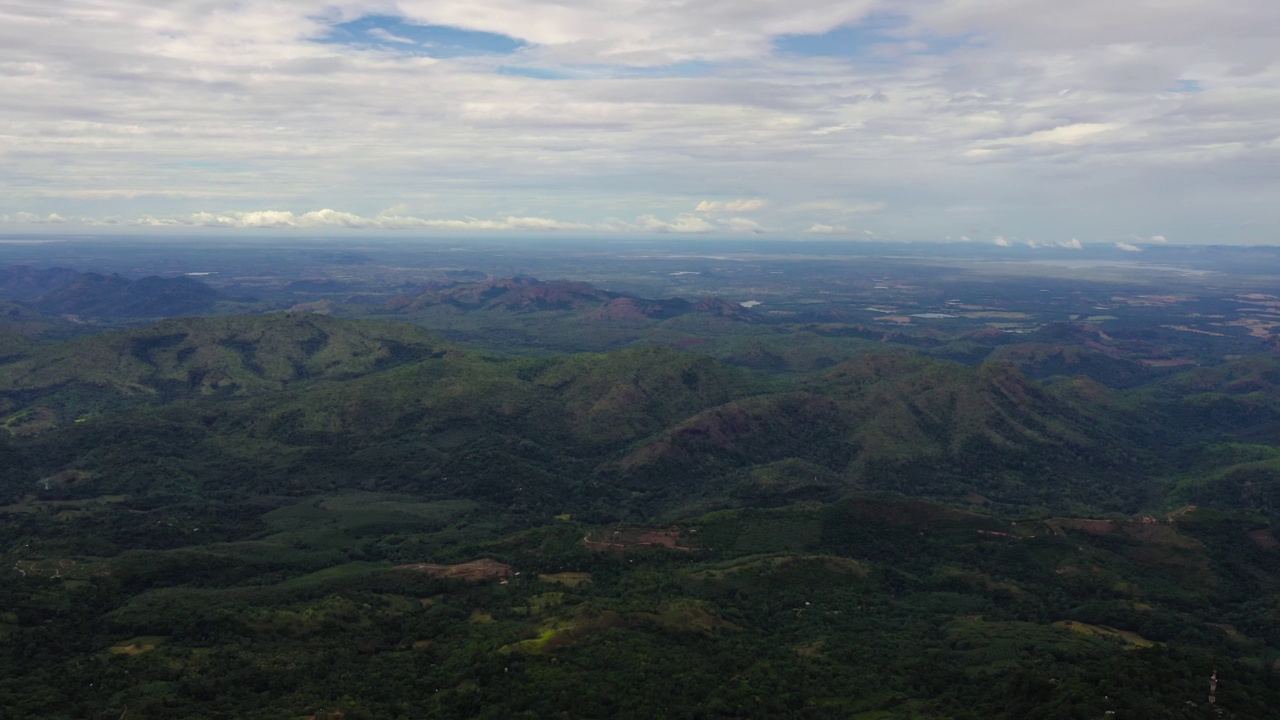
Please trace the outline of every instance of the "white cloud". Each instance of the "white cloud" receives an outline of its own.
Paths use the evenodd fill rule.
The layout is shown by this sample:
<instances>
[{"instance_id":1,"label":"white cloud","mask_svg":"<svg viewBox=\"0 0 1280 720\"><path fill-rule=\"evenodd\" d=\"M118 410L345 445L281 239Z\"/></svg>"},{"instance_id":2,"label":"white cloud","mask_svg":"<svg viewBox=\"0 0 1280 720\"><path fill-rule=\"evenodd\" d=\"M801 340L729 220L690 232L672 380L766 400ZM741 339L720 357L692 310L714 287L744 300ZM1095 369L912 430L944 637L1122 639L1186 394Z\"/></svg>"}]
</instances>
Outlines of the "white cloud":
<instances>
[{"instance_id":1,"label":"white cloud","mask_svg":"<svg viewBox=\"0 0 1280 720\"><path fill-rule=\"evenodd\" d=\"M851 231L845 226L836 226L819 223L814 223L804 232L815 234L843 234Z\"/></svg>"},{"instance_id":2,"label":"white cloud","mask_svg":"<svg viewBox=\"0 0 1280 720\"><path fill-rule=\"evenodd\" d=\"M1070 249L1080 250L1084 248L1082 244L1077 238L1072 238L1071 240L1059 243L1059 247Z\"/></svg>"},{"instance_id":3,"label":"white cloud","mask_svg":"<svg viewBox=\"0 0 1280 720\"><path fill-rule=\"evenodd\" d=\"M1167 243L1167 238L1162 235L1155 235L1148 238L1148 242L1157 243Z\"/></svg>"},{"instance_id":4,"label":"white cloud","mask_svg":"<svg viewBox=\"0 0 1280 720\"><path fill-rule=\"evenodd\" d=\"M753 220L746 218L735 217L725 220L720 224L732 233L762 233L767 230L759 223Z\"/></svg>"},{"instance_id":5,"label":"white cloud","mask_svg":"<svg viewBox=\"0 0 1280 720\"><path fill-rule=\"evenodd\" d=\"M807 211L826 211L836 215L848 215L875 212L885 209L887 203L880 201L839 201L826 200L805 202L794 206L796 210Z\"/></svg>"},{"instance_id":6,"label":"white cloud","mask_svg":"<svg viewBox=\"0 0 1280 720\"><path fill-rule=\"evenodd\" d=\"M869 230L860 230L843 225L837 224L812 223L804 232L809 234L826 235L840 235L853 237L864 240L878 240L882 238L874 232Z\"/></svg>"},{"instance_id":7,"label":"white cloud","mask_svg":"<svg viewBox=\"0 0 1280 720\"><path fill-rule=\"evenodd\" d=\"M709 233L716 228L704 219L695 215L683 212L670 222L661 220L653 215L645 215L637 218L637 224L644 229L661 232L686 233Z\"/></svg>"},{"instance_id":8,"label":"white cloud","mask_svg":"<svg viewBox=\"0 0 1280 720\"><path fill-rule=\"evenodd\" d=\"M399 44L413 45L417 45L417 42L411 39L397 35L383 28L373 28L367 32L368 34L378 39Z\"/></svg>"},{"instance_id":9,"label":"white cloud","mask_svg":"<svg viewBox=\"0 0 1280 720\"><path fill-rule=\"evenodd\" d=\"M992 243L998 246L1007 248L1012 246L1012 243L1008 239L1003 236L998 236L993 239Z\"/></svg>"},{"instance_id":10,"label":"white cloud","mask_svg":"<svg viewBox=\"0 0 1280 720\"><path fill-rule=\"evenodd\" d=\"M681 213L671 220L664 220L652 214L640 216L634 224L614 219L592 224L566 221L545 217L512 215L493 219L466 218L456 219L425 218L399 214L382 214L369 217L331 209L323 209L299 214L280 210L201 212L177 216L142 216L129 223L135 226L158 228L193 227L235 229L353 229L398 230L515 231L547 232L560 231L589 231L607 233L624 233L642 231L665 233L716 233L733 234L770 232L769 228L750 218L737 217L709 220L692 213ZM90 226L117 225L122 221L112 217L100 218L82 218L77 222ZM832 231L851 232L847 228L839 227Z\"/></svg>"},{"instance_id":11,"label":"white cloud","mask_svg":"<svg viewBox=\"0 0 1280 720\"><path fill-rule=\"evenodd\" d=\"M1274 62L1274 28L1280 25L1280 2L1183 0L1154 12L1142 2L1029 0L813 0L791 4L762 0L716 3L591 0L547 5L509 0L326 0L206 0L196 3L157 3L150 0L11 1L0 6L0 72L5 76L5 101L0 104L0 214L32 213L51 232L49 217L119 218L246 230L274 228L586 230L729 233L744 215L766 229L857 226L856 215L876 212L876 226L901 239L930 238L995 226L1011 237L1105 237L1113 227L1179 227L1177 242L1276 242L1280 187L1280 66ZM373 13L404 16L406 22L502 33L531 43L515 55L438 59L356 45L318 43L332 25ZM893 40L867 47L876 60L789 56L773 51L781 34L820 33L887 12L904 19ZM212 213L198 222L191 216L209 207L348 208L349 214ZM410 31L390 26L370 36L409 49ZM431 220L416 200L426 195L451 218ZM554 82L508 74L511 69L564 76ZM692 207L706 224L665 214ZM634 224L603 220L608 216L651 218ZM1215 224L1226 215L1240 220L1225 229Z\"/></svg>"},{"instance_id":12,"label":"white cloud","mask_svg":"<svg viewBox=\"0 0 1280 720\"><path fill-rule=\"evenodd\" d=\"M1114 244L1117 249L1128 252L1142 252L1141 248L1133 244L1124 242L1118 242Z\"/></svg>"},{"instance_id":13,"label":"white cloud","mask_svg":"<svg viewBox=\"0 0 1280 720\"><path fill-rule=\"evenodd\" d=\"M184 216L170 217L143 216L134 221L134 225L149 227L197 227L243 229L319 229L326 228L408 230L416 229L502 231L513 230L536 231L587 230L605 230L616 229L609 226L568 222L547 218L527 216L509 216L498 219L431 219L402 215L382 215L370 217L328 209L297 214L289 211L232 211L221 213L200 212ZM115 224L115 220L108 218L101 220L83 220L87 224Z\"/></svg>"},{"instance_id":14,"label":"white cloud","mask_svg":"<svg viewBox=\"0 0 1280 720\"><path fill-rule=\"evenodd\" d=\"M695 207L695 212L704 213L729 212L747 212L758 211L766 206L768 202L759 198L741 199L726 201L702 201Z\"/></svg>"},{"instance_id":15,"label":"white cloud","mask_svg":"<svg viewBox=\"0 0 1280 720\"><path fill-rule=\"evenodd\" d=\"M1120 123L1074 123L1031 133L1023 136L1006 138L1000 141L1005 144L1034 143L1044 143L1068 145L1079 144L1098 134L1117 129L1124 126Z\"/></svg>"},{"instance_id":16,"label":"white cloud","mask_svg":"<svg viewBox=\"0 0 1280 720\"><path fill-rule=\"evenodd\" d=\"M9 223L34 224L65 224L69 220L56 213L51 213L46 216L41 216L33 213L22 211L14 213L11 217L9 214L0 215L0 222Z\"/></svg>"}]
</instances>

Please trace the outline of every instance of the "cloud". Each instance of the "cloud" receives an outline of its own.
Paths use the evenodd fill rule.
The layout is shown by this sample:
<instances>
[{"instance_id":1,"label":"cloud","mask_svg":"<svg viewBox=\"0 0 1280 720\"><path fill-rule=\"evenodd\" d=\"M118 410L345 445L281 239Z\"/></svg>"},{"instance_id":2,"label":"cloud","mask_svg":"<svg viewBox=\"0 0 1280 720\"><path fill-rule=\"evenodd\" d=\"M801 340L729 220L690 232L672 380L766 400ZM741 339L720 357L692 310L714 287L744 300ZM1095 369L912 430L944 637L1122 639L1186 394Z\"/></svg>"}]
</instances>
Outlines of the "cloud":
<instances>
[{"instance_id":1,"label":"cloud","mask_svg":"<svg viewBox=\"0 0 1280 720\"><path fill-rule=\"evenodd\" d=\"M767 230L761 224L753 220L746 218L734 217L726 220L721 223L723 227L731 232L738 233L751 233L756 234L765 232Z\"/></svg>"},{"instance_id":2,"label":"cloud","mask_svg":"<svg viewBox=\"0 0 1280 720\"><path fill-rule=\"evenodd\" d=\"M702 201L695 207L695 212L704 213L731 212L753 212L763 208L768 204L765 200L758 198L751 199L741 199L726 201Z\"/></svg>"},{"instance_id":3,"label":"cloud","mask_svg":"<svg viewBox=\"0 0 1280 720\"><path fill-rule=\"evenodd\" d=\"M162 228L189 227L235 229L364 229L398 231L427 230L471 231L517 231L538 232L589 231L605 233L633 233L639 231L666 233L683 233L756 234L768 232L769 228L750 218L734 217L710 220L693 213L681 213L671 220L664 220L652 214L640 216L634 224L612 219L597 223L583 223L536 216L508 216L491 219L470 218L452 219L424 218L411 215L385 213L370 217L331 209L324 209L299 214L281 210L202 212L176 216L141 216L130 224L141 227ZM121 224L116 218L86 219L79 221L87 225L108 225Z\"/></svg>"},{"instance_id":4,"label":"cloud","mask_svg":"<svg viewBox=\"0 0 1280 720\"><path fill-rule=\"evenodd\" d=\"M158 3L147 0L11 1L0 12L0 65L5 77L5 102L0 104L0 214L31 213L44 220L33 231L57 231L47 217L138 218L164 225L254 230L274 228L468 228L733 232L732 218L749 217L763 228L799 233L811 226L858 226L857 216L876 212L876 226L895 238L932 238L996 224L1010 237L1105 237L1115 227L1179 227L1176 242L1275 242L1280 192L1280 74L1269 29L1280 26L1280 3L1185 0L1155 13L1140 2L1029 0L843 0L632 3L621 13L615 0L538 4L508 0L360 0ZM521 49L503 54L429 58L408 43L430 26L512 38ZM348 208L351 216L212 213L198 223L189 216L209 208ZM337 25L362 22L372 42L325 42ZM864 38L834 55L809 50L834 37ZM655 208L690 208L709 228L687 219L651 216ZM447 219L417 217L423 194ZM633 224L601 220L608 216L653 219ZM376 210L404 204L414 209L379 215ZM398 22L367 22L375 14Z\"/></svg>"},{"instance_id":5,"label":"cloud","mask_svg":"<svg viewBox=\"0 0 1280 720\"><path fill-rule=\"evenodd\" d=\"M7 214L0 216L0 222L10 223L33 224L65 224L69 220L56 213L51 213L46 216L41 216L30 212L20 211L11 216Z\"/></svg>"},{"instance_id":6,"label":"cloud","mask_svg":"<svg viewBox=\"0 0 1280 720\"><path fill-rule=\"evenodd\" d=\"M1123 127L1122 123L1074 123L1032 133L1022 136L1006 138L1000 141L1005 144L1047 143L1053 144L1072 145L1079 144L1098 134Z\"/></svg>"},{"instance_id":7,"label":"cloud","mask_svg":"<svg viewBox=\"0 0 1280 720\"><path fill-rule=\"evenodd\" d=\"M1150 237L1147 241L1153 243L1166 243L1167 241L1166 237L1162 235L1155 235Z\"/></svg>"},{"instance_id":8,"label":"cloud","mask_svg":"<svg viewBox=\"0 0 1280 720\"><path fill-rule=\"evenodd\" d=\"M241 229L320 229L325 228L407 230L418 229L500 231L518 230L525 231L600 230L610 226L568 222L547 218L527 216L509 216L498 219L431 219L402 215L382 215L370 217L329 209L298 214L288 211L232 211L221 213L200 212L184 216L170 217L143 216L134 221L134 225L146 227L195 227ZM107 224L116 222L108 219L100 221L84 221L91 224Z\"/></svg>"},{"instance_id":9,"label":"cloud","mask_svg":"<svg viewBox=\"0 0 1280 720\"><path fill-rule=\"evenodd\" d=\"M235 212L218 215L207 213L197 213L191 217L195 224L210 227L259 228L311 228L328 227L367 228L379 225L376 219L365 218L351 213L335 211L329 208L297 215L288 211L265 211Z\"/></svg>"},{"instance_id":10,"label":"cloud","mask_svg":"<svg viewBox=\"0 0 1280 720\"><path fill-rule=\"evenodd\" d=\"M367 34L379 40L400 44L415 45L418 43L410 38L397 35L383 28L375 28L368 29Z\"/></svg>"},{"instance_id":11,"label":"cloud","mask_svg":"<svg viewBox=\"0 0 1280 720\"><path fill-rule=\"evenodd\" d=\"M695 215L683 212L670 222L661 220L653 215L644 215L638 218L636 222L641 228L659 232L684 233L707 233L713 231L716 227L704 219Z\"/></svg>"},{"instance_id":12,"label":"cloud","mask_svg":"<svg viewBox=\"0 0 1280 720\"><path fill-rule=\"evenodd\" d=\"M1029 248L1036 249L1043 249L1054 248L1082 250L1083 246L1078 239L1072 238L1071 240L1059 242L1042 242L1032 239L1026 240L1025 243ZM1000 240L1006 240L1002 246L1007 247L1011 246L1011 242L1001 237L997 237L996 244L1001 245Z\"/></svg>"},{"instance_id":13,"label":"cloud","mask_svg":"<svg viewBox=\"0 0 1280 720\"><path fill-rule=\"evenodd\" d=\"M1120 250L1127 252L1142 252L1141 248L1130 243L1122 242L1116 242L1115 247Z\"/></svg>"},{"instance_id":14,"label":"cloud","mask_svg":"<svg viewBox=\"0 0 1280 720\"><path fill-rule=\"evenodd\" d=\"M998 236L993 239L993 244L998 246L1007 248L1012 246L1012 243L1008 239L1003 236Z\"/></svg>"},{"instance_id":15,"label":"cloud","mask_svg":"<svg viewBox=\"0 0 1280 720\"><path fill-rule=\"evenodd\" d=\"M838 224L812 223L804 232L808 234L827 235L842 235L854 237L865 240L876 240L881 239L877 234L869 230L859 230L843 225Z\"/></svg>"},{"instance_id":16,"label":"cloud","mask_svg":"<svg viewBox=\"0 0 1280 720\"><path fill-rule=\"evenodd\" d=\"M805 211L826 211L836 215L848 215L875 212L885 209L887 203L880 201L809 201L794 206L796 210Z\"/></svg>"}]
</instances>

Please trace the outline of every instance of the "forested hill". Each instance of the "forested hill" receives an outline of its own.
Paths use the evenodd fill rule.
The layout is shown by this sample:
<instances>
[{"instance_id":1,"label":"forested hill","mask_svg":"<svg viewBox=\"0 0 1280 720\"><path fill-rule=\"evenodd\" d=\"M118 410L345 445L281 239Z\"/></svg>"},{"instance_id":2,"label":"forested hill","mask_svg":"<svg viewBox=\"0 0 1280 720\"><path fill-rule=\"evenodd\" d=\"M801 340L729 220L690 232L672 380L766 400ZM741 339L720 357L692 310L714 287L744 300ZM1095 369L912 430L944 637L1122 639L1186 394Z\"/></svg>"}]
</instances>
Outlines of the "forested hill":
<instances>
[{"instance_id":1,"label":"forested hill","mask_svg":"<svg viewBox=\"0 0 1280 720\"><path fill-rule=\"evenodd\" d=\"M171 443L190 491L276 492L282 484L299 491L341 486L358 476L361 488L481 497L529 507L608 507L607 516L673 511L686 503L728 504L834 497L843 491L874 488L950 500L976 494L1000 505L1060 510L1133 512L1169 506L1218 475L1179 476L1188 462L1220 474L1235 466L1230 453L1195 450L1208 444L1274 442L1280 429L1280 400L1270 389L1278 361L1267 356L1191 373L1133 391L1108 390L1086 380L1045 384L1030 380L1011 364L993 361L973 368L918 356L869 354L797 379L759 376L704 356L656 347L589 355L507 360L467 352L406 324L336 319L298 312L257 316L174 319L136 330L42 345L0 367L0 401L10 433L22 439L32 472L45 477L72 470L93 478L63 492L146 494L156 473L178 482L148 448ZM828 480L780 493L749 480L756 469L794 460ZM27 492L22 482L6 481L5 492L16 497ZM1251 496L1260 510L1271 491L1262 487Z\"/></svg>"},{"instance_id":2,"label":"forested hill","mask_svg":"<svg viewBox=\"0 0 1280 720\"><path fill-rule=\"evenodd\" d=\"M1005 358L969 365L879 347L804 373L766 374L672 347L647 346L602 353L505 357L448 342L413 325L291 312L251 316L174 318L141 328L63 341L13 332L0 363L0 705L24 717L410 718L427 717L798 717L891 720L1212 717L1203 702L1208 674L1218 668L1225 717L1258 719L1280 704L1280 419L1280 359L1263 354L1113 389L1083 376L1034 380Z\"/></svg>"}]
</instances>

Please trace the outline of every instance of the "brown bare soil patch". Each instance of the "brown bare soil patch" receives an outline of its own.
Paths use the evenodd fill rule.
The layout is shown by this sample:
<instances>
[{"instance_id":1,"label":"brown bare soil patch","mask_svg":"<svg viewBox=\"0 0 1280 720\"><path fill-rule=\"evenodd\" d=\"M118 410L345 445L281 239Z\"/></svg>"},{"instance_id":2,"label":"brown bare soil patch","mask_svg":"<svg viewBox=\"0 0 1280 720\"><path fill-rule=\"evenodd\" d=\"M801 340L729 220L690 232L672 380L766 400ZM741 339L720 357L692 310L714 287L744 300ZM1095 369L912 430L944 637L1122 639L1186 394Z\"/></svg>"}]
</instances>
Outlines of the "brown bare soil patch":
<instances>
[{"instance_id":1,"label":"brown bare soil patch","mask_svg":"<svg viewBox=\"0 0 1280 720\"><path fill-rule=\"evenodd\" d=\"M1248 537L1259 547L1268 550L1275 550L1280 549L1280 542L1270 530L1266 529L1259 529L1247 533Z\"/></svg>"},{"instance_id":2,"label":"brown bare soil patch","mask_svg":"<svg viewBox=\"0 0 1280 720\"><path fill-rule=\"evenodd\" d=\"M57 415L53 410L45 407L35 407L14 415L3 422L3 426L14 436L31 436L54 428L57 423Z\"/></svg>"},{"instance_id":3,"label":"brown bare soil patch","mask_svg":"<svg viewBox=\"0 0 1280 720\"><path fill-rule=\"evenodd\" d=\"M112 646L107 651L112 654L137 655L145 653L156 649L157 645L148 643L149 644L135 644L116 646Z\"/></svg>"},{"instance_id":4,"label":"brown bare soil patch","mask_svg":"<svg viewBox=\"0 0 1280 720\"><path fill-rule=\"evenodd\" d=\"M398 565L396 569L427 573L430 577L460 579L470 581L479 581L497 578L505 578L514 574L514 567L489 558L482 558L470 562L452 565L423 563Z\"/></svg>"},{"instance_id":5,"label":"brown bare soil patch","mask_svg":"<svg viewBox=\"0 0 1280 720\"><path fill-rule=\"evenodd\" d=\"M155 650L160 645L164 643L168 638L163 636L148 636L135 638L129 641L108 648L109 654L135 656Z\"/></svg>"},{"instance_id":6,"label":"brown bare soil patch","mask_svg":"<svg viewBox=\"0 0 1280 720\"><path fill-rule=\"evenodd\" d=\"M687 537L678 529L661 530L657 529L625 527L595 529L587 532L582 541L585 547L591 550L624 552L644 547L659 546L675 550L688 551L696 549L696 542L691 538Z\"/></svg>"},{"instance_id":7,"label":"brown bare soil patch","mask_svg":"<svg viewBox=\"0 0 1280 720\"><path fill-rule=\"evenodd\" d=\"M1116 524L1113 520L1090 519L1078 519L1069 518L1065 519L1058 519L1049 521L1051 525L1055 525L1061 528L1066 528L1078 530L1095 535L1108 535L1114 533L1116 529Z\"/></svg>"},{"instance_id":8,"label":"brown bare soil patch","mask_svg":"<svg viewBox=\"0 0 1280 720\"><path fill-rule=\"evenodd\" d=\"M1073 529L1093 535L1120 537L1130 539L1146 545L1162 546L1188 550L1200 550L1204 545L1194 538L1178 533L1176 524L1170 521L1162 521L1150 515L1140 518L1125 520L1067 518L1057 518L1047 521L1046 525L1056 530Z\"/></svg>"}]
</instances>

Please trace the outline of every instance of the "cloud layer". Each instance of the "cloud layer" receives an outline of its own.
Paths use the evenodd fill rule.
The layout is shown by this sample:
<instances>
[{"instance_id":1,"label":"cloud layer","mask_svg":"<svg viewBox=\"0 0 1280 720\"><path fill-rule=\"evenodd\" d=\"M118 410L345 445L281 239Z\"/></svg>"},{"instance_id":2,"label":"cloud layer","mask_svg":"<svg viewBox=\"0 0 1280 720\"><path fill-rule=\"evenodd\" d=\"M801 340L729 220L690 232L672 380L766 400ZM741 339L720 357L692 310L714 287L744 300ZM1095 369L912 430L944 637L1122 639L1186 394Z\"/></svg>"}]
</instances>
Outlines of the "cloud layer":
<instances>
[{"instance_id":1,"label":"cloud layer","mask_svg":"<svg viewBox=\"0 0 1280 720\"><path fill-rule=\"evenodd\" d=\"M1268 0L1149 2L1087 0L1067 6L1053 0L830 0L661 3L650 0L595 0L549 5L516 0L340 0L322 5L300 0L218 0L179 4L145 0L16 1L0 5L0 66L6 98L0 109L0 227L39 231L78 225L346 230L755 233L940 240L945 237L1036 238L1044 245L1098 242L1280 242L1280 70L1273 48L1280 6Z\"/></svg>"}]
</instances>

